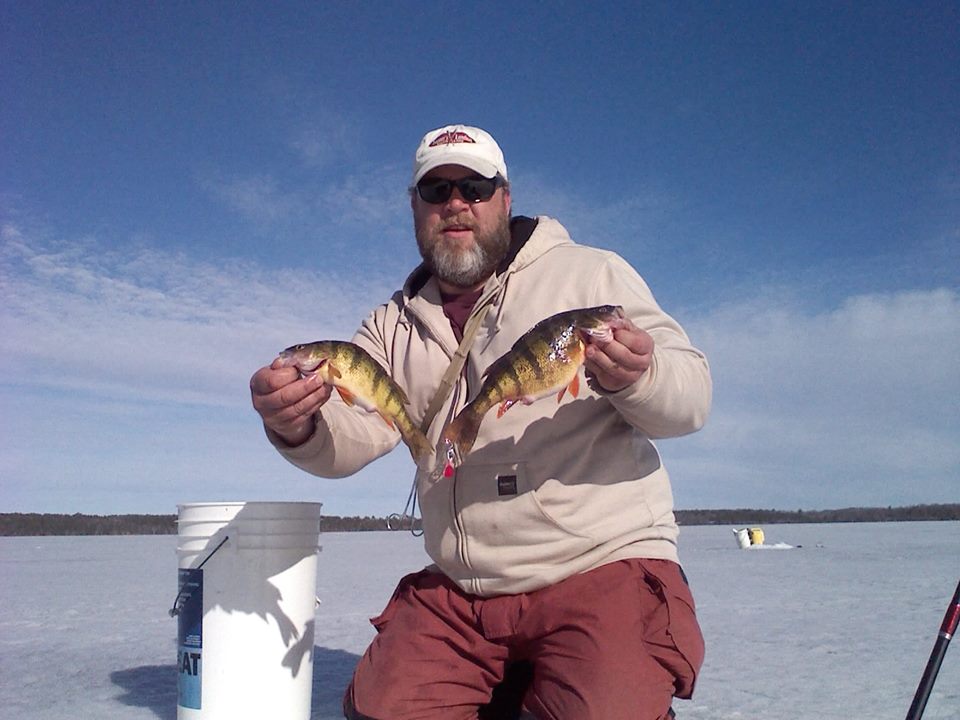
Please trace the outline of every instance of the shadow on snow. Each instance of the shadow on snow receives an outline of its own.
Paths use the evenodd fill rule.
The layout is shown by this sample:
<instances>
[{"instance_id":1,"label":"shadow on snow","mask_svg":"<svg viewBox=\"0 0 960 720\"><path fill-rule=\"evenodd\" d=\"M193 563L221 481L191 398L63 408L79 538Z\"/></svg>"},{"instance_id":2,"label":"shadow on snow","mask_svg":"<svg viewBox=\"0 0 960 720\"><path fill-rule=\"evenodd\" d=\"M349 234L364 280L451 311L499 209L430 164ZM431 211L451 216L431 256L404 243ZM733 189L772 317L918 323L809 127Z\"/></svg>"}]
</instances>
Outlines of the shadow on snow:
<instances>
[{"instance_id":1,"label":"shadow on snow","mask_svg":"<svg viewBox=\"0 0 960 720\"><path fill-rule=\"evenodd\" d=\"M158 720L177 720L177 687L178 669L175 663L162 665L149 665L114 671L110 675L111 681L123 691L117 698L119 702L127 706L148 708ZM358 655L341 650L313 646L312 716L314 720L332 717L342 717L341 704L343 694L359 659Z\"/></svg>"}]
</instances>

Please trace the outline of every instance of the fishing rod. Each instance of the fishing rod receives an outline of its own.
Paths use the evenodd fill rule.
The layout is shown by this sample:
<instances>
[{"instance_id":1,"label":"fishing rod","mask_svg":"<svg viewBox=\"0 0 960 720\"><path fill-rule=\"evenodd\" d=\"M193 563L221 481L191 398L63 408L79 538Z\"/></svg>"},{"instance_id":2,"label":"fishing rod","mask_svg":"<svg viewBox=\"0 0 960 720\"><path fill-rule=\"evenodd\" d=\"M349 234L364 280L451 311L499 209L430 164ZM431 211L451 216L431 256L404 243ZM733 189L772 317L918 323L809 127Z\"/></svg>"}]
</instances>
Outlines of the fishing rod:
<instances>
[{"instance_id":1,"label":"fishing rod","mask_svg":"<svg viewBox=\"0 0 960 720\"><path fill-rule=\"evenodd\" d=\"M959 581L953 597L948 607L937 638L912 703L906 716L906 720L920 720L923 713L949 643L957 629L960 618L960 583Z\"/></svg>"}]
</instances>

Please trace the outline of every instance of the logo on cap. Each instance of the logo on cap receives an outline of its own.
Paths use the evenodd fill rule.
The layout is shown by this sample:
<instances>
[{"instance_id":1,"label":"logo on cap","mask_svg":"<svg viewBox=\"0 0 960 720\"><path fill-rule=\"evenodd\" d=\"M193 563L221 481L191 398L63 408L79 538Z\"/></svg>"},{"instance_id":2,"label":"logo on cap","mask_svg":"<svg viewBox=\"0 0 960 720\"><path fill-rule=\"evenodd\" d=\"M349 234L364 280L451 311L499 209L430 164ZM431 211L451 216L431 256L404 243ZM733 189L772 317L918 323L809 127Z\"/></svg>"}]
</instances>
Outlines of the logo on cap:
<instances>
[{"instance_id":1,"label":"logo on cap","mask_svg":"<svg viewBox=\"0 0 960 720\"><path fill-rule=\"evenodd\" d=\"M475 144L476 141L463 131L447 131L437 136L428 146L433 147L443 145L462 143L468 143Z\"/></svg>"}]
</instances>

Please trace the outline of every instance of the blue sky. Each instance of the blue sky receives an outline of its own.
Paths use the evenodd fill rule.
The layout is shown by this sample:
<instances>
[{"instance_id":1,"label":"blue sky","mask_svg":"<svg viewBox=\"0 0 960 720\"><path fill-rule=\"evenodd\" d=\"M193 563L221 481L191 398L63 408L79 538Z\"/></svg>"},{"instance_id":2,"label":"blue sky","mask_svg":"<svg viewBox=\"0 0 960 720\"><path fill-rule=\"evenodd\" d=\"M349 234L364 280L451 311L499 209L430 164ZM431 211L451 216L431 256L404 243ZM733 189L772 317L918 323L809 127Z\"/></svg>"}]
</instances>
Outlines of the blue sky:
<instances>
[{"instance_id":1,"label":"blue sky","mask_svg":"<svg viewBox=\"0 0 960 720\"><path fill-rule=\"evenodd\" d=\"M109 3L29 2L0 7L0 512L174 512L180 502L265 499L322 500L327 514L384 514L402 510L413 468L403 447L348 480L313 479L273 453L249 404L248 377L288 344L321 338L348 338L367 311L388 297L418 260L405 191L417 142L425 131L453 121L481 125L499 140L509 163L516 214L557 216L578 241L620 251L645 277L663 307L678 318L712 362L715 386L714 414L702 433L661 443L679 507L819 508L957 501L960 496L960 294L960 7L955 3L519 3Z\"/></svg>"}]
</instances>

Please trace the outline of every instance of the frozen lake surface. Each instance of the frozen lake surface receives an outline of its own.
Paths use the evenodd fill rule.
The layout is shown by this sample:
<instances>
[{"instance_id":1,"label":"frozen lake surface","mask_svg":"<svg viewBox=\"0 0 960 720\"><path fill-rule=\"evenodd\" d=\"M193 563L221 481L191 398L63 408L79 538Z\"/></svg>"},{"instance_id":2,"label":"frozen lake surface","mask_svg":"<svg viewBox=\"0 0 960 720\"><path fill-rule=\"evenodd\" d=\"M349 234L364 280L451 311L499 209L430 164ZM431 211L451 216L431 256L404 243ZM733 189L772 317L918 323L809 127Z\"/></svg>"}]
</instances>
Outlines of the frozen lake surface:
<instances>
[{"instance_id":1,"label":"frozen lake surface","mask_svg":"<svg viewBox=\"0 0 960 720\"><path fill-rule=\"evenodd\" d=\"M695 596L707 646L706 662L693 700L675 702L678 720L898 719L905 716L960 573L960 522L765 526L767 542L803 546L793 550L758 552L739 550L729 526L682 528L681 553ZM0 718L12 720L153 720L176 719L176 621L166 614L177 592L176 536L86 537L0 538ZM322 534L314 656L313 719L340 719L340 698L355 663L374 634L367 620L382 609L400 576L427 564L421 540L403 532ZM960 719L960 648L948 650L924 720Z\"/></svg>"}]
</instances>

